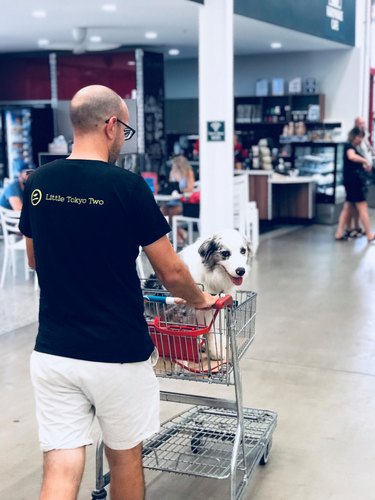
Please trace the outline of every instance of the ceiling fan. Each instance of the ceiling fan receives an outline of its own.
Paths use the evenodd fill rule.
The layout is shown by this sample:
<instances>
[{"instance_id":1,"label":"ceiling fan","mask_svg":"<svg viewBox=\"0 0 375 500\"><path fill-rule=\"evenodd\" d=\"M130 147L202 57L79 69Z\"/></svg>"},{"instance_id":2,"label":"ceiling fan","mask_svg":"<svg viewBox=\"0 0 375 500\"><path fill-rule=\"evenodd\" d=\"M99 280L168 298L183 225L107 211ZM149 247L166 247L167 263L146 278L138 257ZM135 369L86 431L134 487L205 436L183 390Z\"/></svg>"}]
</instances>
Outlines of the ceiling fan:
<instances>
[{"instance_id":1,"label":"ceiling fan","mask_svg":"<svg viewBox=\"0 0 375 500\"><path fill-rule=\"evenodd\" d=\"M122 45L119 43L105 43L101 41L99 36L96 41L89 38L89 30L92 29L96 34L101 29L111 30L111 27L96 27L76 27L72 29L72 42L65 43L67 42L42 44L41 48L49 50L62 50L71 51L75 54L82 54L88 51L103 51L116 49Z\"/></svg>"}]
</instances>

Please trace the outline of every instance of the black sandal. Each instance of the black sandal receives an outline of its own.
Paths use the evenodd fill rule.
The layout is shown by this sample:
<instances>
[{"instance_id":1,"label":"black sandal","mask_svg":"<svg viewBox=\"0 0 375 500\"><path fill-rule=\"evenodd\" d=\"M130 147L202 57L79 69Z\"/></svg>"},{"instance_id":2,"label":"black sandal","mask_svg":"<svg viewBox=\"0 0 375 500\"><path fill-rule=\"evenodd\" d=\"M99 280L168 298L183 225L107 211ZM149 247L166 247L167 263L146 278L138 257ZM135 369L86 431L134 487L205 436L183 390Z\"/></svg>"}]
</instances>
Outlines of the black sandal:
<instances>
[{"instance_id":1,"label":"black sandal","mask_svg":"<svg viewBox=\"0 0 375 500\"><path fill-rule=\"evenodd\" d=\"M365 232L361 229L363 228L356 228L348 232L348 236L351 238L359 238L365 235Z\"/></svg>"},{"instance_id":2,"label":"black sandal","mask_svg":"<svg viewBox=\"0 0 375 500\"><path fill-rule=\"evenodd\" d=\"M348 236L346 235L344 235L340 237L336 237L335 235L335 241L346 241L348 240Z\"/></svg>"}]
</instances>

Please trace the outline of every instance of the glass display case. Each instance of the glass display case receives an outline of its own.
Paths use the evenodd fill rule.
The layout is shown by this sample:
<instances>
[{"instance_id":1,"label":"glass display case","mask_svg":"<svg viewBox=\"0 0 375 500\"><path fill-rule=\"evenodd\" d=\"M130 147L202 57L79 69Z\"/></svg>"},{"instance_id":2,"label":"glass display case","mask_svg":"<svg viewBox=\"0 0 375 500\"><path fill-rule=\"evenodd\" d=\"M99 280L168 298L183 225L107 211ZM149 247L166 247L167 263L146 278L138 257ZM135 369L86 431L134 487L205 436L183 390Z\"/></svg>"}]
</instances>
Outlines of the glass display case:
<instances>
[{"instance_id":1,"label":"glass display case","mask_svg":"<svg viewBox=\"0 0 375 500\"><path fill-rule=\"evenodd\" d=\"M338 214L345 199L345 190L343 184L343 159L344 143L326 142L306 142L302 143L292 143L292 161L295 169L299 170L299 175L313 177L316 183L316 206L317 222L328 223L336 223L338 218Z\"/></svg>"}]
</instances>

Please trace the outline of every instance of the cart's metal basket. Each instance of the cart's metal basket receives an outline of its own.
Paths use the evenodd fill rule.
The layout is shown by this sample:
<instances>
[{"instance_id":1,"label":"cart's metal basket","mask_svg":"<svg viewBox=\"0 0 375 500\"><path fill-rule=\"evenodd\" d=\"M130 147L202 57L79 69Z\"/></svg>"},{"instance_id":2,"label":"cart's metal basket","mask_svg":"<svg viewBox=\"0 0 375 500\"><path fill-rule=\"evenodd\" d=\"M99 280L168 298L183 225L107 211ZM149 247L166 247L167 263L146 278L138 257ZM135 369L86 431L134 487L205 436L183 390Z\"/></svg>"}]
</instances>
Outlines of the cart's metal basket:
<instances>
[{"instance_id":1,"label":"cart's metal basket","mask_svg":"<svg viewBox=\"0 0 375 500\"><path fill-rule=\"evenodd\" d=\"M145 468L197 476L224 479L230 476L234 442L238 431L238 416L236 410L208 407L201 407L195 406L163 423L161 431L155 436L144 443L143 452L143 464ZM246 467L250 468L251 454L253 459L253 466L257 465L262 455L268 453L272 445L272 434L276 426L277 416L275 412L260 409L244 408L243 412L243 440L245 455L240 454L236 466L237 470L246 468L244 461L245 456L249 459Z\"/></svg>"},{"instance_id":2,"label":"cart's metal basket","mask_svg":"<svg viewBox=\"0 0 375 500\"><path fill-rule=\"evenodd\" d=\"M155 373L160 377L184 379L214 383L232 384L233 365L239 361L255 337L256 293L247 291L238 291L233 300L228 296L224 298L219 309L208 311L196 310L187 306L171 305L145 300L145 315L148 325L150 335L159 355L159 359L155 365ZM168 291L151 289L143 289L145 298L149 292L153 295L168 297Z\"/></svg>"}]
</instances>

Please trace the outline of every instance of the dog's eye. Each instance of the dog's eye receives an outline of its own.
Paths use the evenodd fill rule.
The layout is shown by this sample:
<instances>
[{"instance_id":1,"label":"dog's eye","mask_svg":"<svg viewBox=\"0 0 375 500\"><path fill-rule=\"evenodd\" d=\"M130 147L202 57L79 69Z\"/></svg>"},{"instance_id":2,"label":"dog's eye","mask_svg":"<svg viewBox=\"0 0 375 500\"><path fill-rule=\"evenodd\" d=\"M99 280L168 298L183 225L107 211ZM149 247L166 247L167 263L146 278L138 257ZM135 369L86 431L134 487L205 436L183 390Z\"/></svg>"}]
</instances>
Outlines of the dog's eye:
<instances>
[{"instance_id":1,"label":"dog's eye","mask_svg":"<svg viewBox=\"0 0 375 500\"><path fill-rule=\"evenodd\" d=\"M241 248L240 251L241 254L246 254L246 249L245 248Z\"/></svg>"},{"instance_id":2,"label":"dog's eye","mask_svg":"<svg viewBox=\"0 0 375 500\"><path fill-rule=\"evenodd\" d=\"M229 258L231 254L230 253L229 251L222 251L221 254L223 258Z\"/></svg>"}]
</instances>

